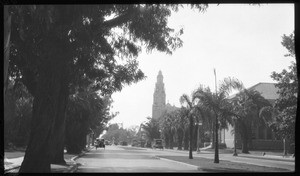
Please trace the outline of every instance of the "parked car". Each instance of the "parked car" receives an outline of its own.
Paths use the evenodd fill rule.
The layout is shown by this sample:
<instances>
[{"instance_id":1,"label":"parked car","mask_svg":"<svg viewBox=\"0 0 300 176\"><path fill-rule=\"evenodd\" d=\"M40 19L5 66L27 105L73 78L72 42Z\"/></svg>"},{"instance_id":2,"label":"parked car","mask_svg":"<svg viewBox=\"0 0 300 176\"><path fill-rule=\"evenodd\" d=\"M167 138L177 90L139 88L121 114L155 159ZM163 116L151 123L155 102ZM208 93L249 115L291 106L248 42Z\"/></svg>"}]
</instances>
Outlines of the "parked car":
<instances>
[{"instance_id":1,"label":"parked car","mask_svg":"<svg viewBox=\"0 0 300 176\"><path fill-rule=\"evenodd\" d=\"M95 146L97 151L97 148L104 148L105 150L105 146L104 139L101 139L97 138L96 141L96 145Z\"/></svg>"},{"instance_id":2,"label":"parked car","mask_svg":"<svg viewBox=\"0 0 300 176\"><path fill-rule=\"evenodd\" d=\"M163 140L161 139L154 139L153 149L160 148L158 149L163 149L164 148L163 145Z\"/></svg>"}]
</instances>

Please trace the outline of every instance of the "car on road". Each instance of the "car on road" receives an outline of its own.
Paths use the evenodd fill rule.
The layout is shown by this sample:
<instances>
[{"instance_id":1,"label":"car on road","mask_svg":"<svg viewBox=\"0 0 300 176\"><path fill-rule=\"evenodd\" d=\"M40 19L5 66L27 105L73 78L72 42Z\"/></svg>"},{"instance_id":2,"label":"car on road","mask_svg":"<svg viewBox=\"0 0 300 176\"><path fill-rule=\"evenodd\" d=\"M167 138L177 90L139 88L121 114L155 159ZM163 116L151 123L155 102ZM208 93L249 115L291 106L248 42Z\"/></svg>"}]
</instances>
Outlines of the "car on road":
<instances>
[{"instance_id":1,"label":"car on road","mask_svg":"<svg viewBox=\"0 0 300 176\"><path fill-rule=\"evenodd\" d=\"M97 151L97 148L104 148L105 150L105 146L104 139L101 139L97 138L96 141L96 145L95 146Z\"/></svg>"},{"instance_id":2,"label":"car on road","mask_svg":"<svg viewBox=\"0 0 300 176\"><path fill-rule=\"evenodd\" d=\"M160 148L158 149L163 149L164 148L163 145L163 140L161 139L154 139L154 143L152 148L155 149Z\"/></svg>"}]
</instances>

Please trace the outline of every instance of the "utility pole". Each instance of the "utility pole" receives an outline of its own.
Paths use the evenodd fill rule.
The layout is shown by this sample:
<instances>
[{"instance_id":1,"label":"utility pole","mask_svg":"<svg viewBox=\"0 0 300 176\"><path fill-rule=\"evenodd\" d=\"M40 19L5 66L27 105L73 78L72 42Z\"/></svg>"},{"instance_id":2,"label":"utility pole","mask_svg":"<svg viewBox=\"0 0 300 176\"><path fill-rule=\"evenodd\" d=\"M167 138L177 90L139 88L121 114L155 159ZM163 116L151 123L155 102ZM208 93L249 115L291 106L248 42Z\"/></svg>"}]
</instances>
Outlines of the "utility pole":
<instances>
[{"instance_id":1,"label":"utility pole","mask_svg":"<svg viewBox=\"0 0 300 176\"><path fill-rule=\"evenodd\" d=\"M219 145L218 142L218 115L216 111L215 112L216 117L215 122L216 123L215 126L216 129L215 134L216 132L215 137L216 135L215 140L215 154L214 163L219 163L219 159L218 146ZM216 71L214 68L215 81L215 85L216 97L216 99L218 95L217 94L217 90L216 75Z\"/></svg>"},{"instance_id":2,"label":"utility pole","mask_svg":"<svg viewBox=\"0 0 300 176\"><path fill-rule=\"evenodd\" d=\"M197 126L198 126L197 135L197 153L200 153L200 146L201 142L200 133L200 126L202 125L202 121L198 121Z\"/></svg>"}]
</instances>

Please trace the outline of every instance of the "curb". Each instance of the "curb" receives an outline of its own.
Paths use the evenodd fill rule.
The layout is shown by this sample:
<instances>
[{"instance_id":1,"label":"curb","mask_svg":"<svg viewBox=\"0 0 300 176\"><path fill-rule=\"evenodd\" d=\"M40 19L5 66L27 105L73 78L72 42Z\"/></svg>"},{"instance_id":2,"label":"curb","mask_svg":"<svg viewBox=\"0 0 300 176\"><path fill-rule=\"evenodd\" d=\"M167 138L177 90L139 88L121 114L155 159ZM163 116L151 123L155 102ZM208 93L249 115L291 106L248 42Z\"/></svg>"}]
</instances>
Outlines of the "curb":
<instances>
[{"instance_id":1,"label":"curb","mask_svg":"<svg viewBox=\"0 0 300 176\"><path fill-rule=\"evenodd\" d=\"M14 166L14 167L7 169L4 170L4 174L9 173L11 172L9 171L15 170L20 168L22 166Z\"/></svg>"},{"instance_id":2,"label":"curb","mask_svg":"<svg viewBox=\"0 0 300 176\"><path fill-rule=\"evenodd\" d=\"M285 158L287 159L278 157L274 158L276 157L269 157L257 156L253 156L249 155L249 156L242 155L238 155L238 157L252 158L257 159L272 160L287 162L295 162L295 159L293 158L294 159L290 158Z\"/></svg>"},{"instance_id":3,"label":"curb","mask_svg":"<svg viewBox=\"0 0 300 176\"><path fill-rule=\"evenodd\" d=\"M192 167L197 170L201 169L199 168L201 167L189 164L182 162L177 161L169 159L163 158L156 156L154 157L160 160L163 160L175 163L180 164L187 166Z\"/></svg>"},{"instance_id":4,"label":"curb","mask_svg":"<svg viewBox=\"0 0 300 176\"><path fill-rule=\"evenodd\" d=\"M77 162L75 160L82 156L86 153L90 151L92 148L92 147L87 150L89 151L83 152L82 153L78 155L73 157L70 159L73 164L72 165L74 166L69 167L68 170L63 172L64 173L69 173L67 172L73 173L77 170L79 163L75 163ZM22 166L13 166L13 167L6 169L4 169L4 174L9 173L13 170L19 169Z\"/></svg>"},{"instance_id":5,"label":"curb","mask_svg":"<svg viewBox=\"0 0 300 176\"><path fill-rule=\"evenodd\" d=\"M75 173L73 172L77 171L78 167L80 164L81 163L78 163L74 160L76 160L80 157L81 157L91 150L93 147L91 147L86 150L88 151L83 152L78 155L73 157L70 159L74 164L70 169L70 170L63 173L69 172L70 173Z\"/></svg>"}]
</instances>

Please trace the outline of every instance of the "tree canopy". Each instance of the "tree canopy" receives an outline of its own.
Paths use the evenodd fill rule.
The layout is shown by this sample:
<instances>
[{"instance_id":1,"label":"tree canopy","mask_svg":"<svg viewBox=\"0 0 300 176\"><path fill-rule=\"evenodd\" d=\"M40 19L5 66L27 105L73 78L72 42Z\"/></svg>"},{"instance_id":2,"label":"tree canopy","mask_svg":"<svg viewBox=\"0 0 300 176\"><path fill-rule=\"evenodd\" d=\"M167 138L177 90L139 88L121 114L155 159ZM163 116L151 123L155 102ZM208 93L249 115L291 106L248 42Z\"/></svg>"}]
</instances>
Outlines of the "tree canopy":
<instances>
[{"instance_id":1,"label":"tree canopy","mask_svg":"<svg viewBox=\"0 0 300 176\"><path fill-rule=\"evenodd\" d=\"M158 139L160 138L159 125L159 121L150 117L147 118L148 121L146 123L142 124L142 127L146 133L147 139L152 142L154 139Z\"/></svg>"},{"instance_id":2,"label":"tree canopy","mask_svg":"<svg viewBox=\"0 0 300 176\"><path fill-rule=\"evenodd\" d=\"M277 82L275 86L279 89L278 93L279 97L275 102L273 113L268 114L273 114L273 118L269 120L269 124L271 128L275 131L277 135L283 138L287 138L293 141L295 140L295 123L297 111L298 87L297 67L295 62L293 60L289 66L289 70L283 69L281 73L273 72L271 76ZM295 50L294 37L294 33L287 35L283 35L281 44L288 50L288 54L285 55L285 57L290 57L295 58Z\"/></svg>"},{"instance_id":3,"label":"tree canopy","mask_svg":"<svg viewBox=\"0 0 300 176\"><path fill-rule=\"evenodd\" d=\"M61 136L65 129L65 113L67 108L68 96L84 92L88 87L91 92L99 91L102 96L108 96L116 91L120 91L123 86L142 80L145 76L138 66L137 56L144 47L149 52L155 49L170 54L183 44L179 37L183 33L182 29L175 30L169 27L167 22L172 11L177 11L181 5L151 4L143 5L139 4L121 5L107 4L105 5L11 5L9 9L11 16L11 39L9 75L17 82L22 82L34 98L33 104L32 127L29 143L20 172L49 172L53 153L53 146L59 145L58 150L63 150ZM190 6L203 12L208 6L199 4ZM36 156L43 156L46 160L40 161Z\"/></svg>"}]
</instances>

